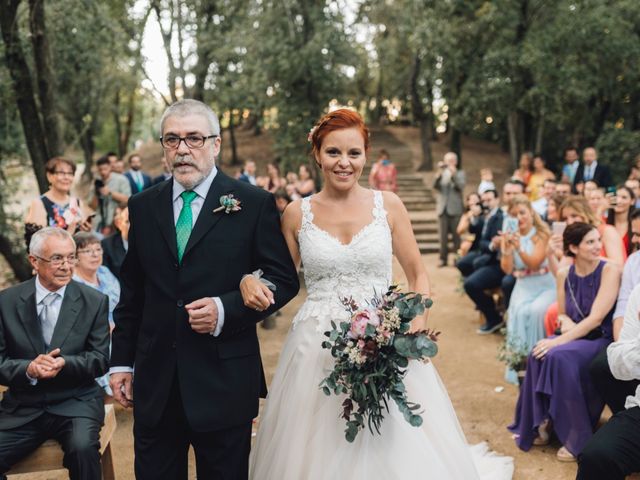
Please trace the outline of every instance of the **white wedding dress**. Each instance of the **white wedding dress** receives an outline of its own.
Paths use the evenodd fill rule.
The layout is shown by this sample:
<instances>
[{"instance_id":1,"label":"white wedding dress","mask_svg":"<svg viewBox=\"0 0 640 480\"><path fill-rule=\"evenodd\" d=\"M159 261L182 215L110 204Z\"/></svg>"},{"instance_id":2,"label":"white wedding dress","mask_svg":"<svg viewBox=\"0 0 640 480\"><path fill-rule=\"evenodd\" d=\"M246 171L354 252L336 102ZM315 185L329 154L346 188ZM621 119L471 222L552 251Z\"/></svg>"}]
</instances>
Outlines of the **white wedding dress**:
<instances>
[{"instance_id":1,"label":"white wedding dress","mask_svg":"<svg viewBox=\"0 0 640 480\"><path fill-rule=\"evenodd\" d=\"M251 455L250 476L252 480L410 480L430 479L435 480L512 479L513 459L495 455L483 444L469 447L447 393L432 363L411 362L405 380L409 400L422 405L424 421L422 427L412 427L406 422L393 401L389 401L390 411L384 419L380 435L362 429L352 444L344 438L345 422L340 418L342 398L334 395L326 397L318 385L332 368L333 360L328 350L322 348L323 332L329 329L331 320L339 322L349 318L339 299L344 296L353 296L356 301L363 302L372 298L375 292L384 293L391 282L392 268L392 239L380 192L374 192L373 220L346 245L314 224L309 197L302 200L303 219L298 238L308 296L295 318L283 348L263 413L260 418L257 439Z\"/></svg>"}]
</instances>

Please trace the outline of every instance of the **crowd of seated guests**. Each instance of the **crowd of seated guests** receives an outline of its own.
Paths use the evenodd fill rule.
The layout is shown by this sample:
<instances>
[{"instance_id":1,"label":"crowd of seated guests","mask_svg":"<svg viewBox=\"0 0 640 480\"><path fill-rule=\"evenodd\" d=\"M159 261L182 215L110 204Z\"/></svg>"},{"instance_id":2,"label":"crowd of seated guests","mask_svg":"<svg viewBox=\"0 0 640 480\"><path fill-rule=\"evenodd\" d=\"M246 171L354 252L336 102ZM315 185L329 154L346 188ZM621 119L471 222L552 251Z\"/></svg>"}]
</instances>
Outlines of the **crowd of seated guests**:
<instances>
[{"instance_id":1,"label":"crowd of seated guests","mask_svg":"<svg viewBox=\"0 0 640 480\"><path fill-rule=\"evenodd\" d=\"M467 240L456 265L463 276L465 291L484 317L485 323L478 331L481 335L496 332L506 324L506 346L522 357L519 368L524 368L524 377L518 379L512 363L507 366L506 380L521 386L513 423L509 426L518 447L526 451L535 446L548 445L554 434L561 444L556 457L561 461L578 461L578 479L623 479L631 473L640 471L640 208L640 165L633 165L628 180L615 187L608 167L598 163L596 149L590 147L583 150L581 159L577 148L567 148L564 153L565 162L558 180L546 167L541 157L526 153L521 156L519 167L502 189L502 209L496 190L467 196L467 212L461 218L458 231ZM502 288L505 314L494 300L492 288ZM597 429L605 404L614 415L605 425Z\"/></svg>"}]
</instances>

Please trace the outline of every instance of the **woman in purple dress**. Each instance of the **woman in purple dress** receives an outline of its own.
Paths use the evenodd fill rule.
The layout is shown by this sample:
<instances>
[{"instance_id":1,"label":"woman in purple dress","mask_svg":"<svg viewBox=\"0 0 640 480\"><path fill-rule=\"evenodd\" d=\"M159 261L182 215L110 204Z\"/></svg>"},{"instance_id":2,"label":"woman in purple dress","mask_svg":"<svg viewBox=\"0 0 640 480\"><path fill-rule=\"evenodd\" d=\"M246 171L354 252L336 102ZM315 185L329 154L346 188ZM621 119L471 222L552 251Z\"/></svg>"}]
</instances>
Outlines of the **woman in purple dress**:
<instances>
[{"instance_id":1,"label":"woman in purple dress","mask_svg":"<svg viewBox=\"0 0 640 480\"><path fill-rule=\"evenodd\" d=\"M518 447L527 452L533 445L547 445L552 427L563 446L558 451L557 456L560 461L574 461L589 439L604 407L604 403L592 384L588 370L589 364L598 353L610 343L612 335L611 319L620 281L620 272L617 266L601 259L600 252L602 247L600 235L596 227L583 223L574 223L566 228L563 237L564 254L574 258L574 264L559 271L557 276L559 316L562 331L559 335L538 341L529 355L526 374L517 404L514 423L507 428L514 434Z\"/></svg>"}]
</instances>

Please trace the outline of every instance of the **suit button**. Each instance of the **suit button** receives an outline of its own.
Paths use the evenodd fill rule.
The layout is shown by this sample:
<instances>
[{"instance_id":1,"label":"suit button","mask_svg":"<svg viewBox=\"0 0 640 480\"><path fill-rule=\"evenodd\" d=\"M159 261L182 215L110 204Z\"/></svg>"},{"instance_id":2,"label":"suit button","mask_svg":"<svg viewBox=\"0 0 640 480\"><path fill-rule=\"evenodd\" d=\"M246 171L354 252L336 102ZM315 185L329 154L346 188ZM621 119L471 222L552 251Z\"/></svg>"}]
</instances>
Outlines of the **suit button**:
<instances>
[{"instance_id":1,"label":"suit button","mask_svg":"<svg viewBox=\"0 0 640 480\"><path fill-rule=\"evenodd\" d=\"M182 308L184 305L184 303L182 299L181 299L177 301L177 307Z\"/></svg>"},{"instance_id":2,"label":"suit button","mask_svg":"<svg viewBox=\"0 0 640 480\"><path fill-rule=\"evenodd\" d=\"M179 268L179 264L178 263L174 263L173 265L176 270L180 269Z\"/></svg>"}]
</instances>

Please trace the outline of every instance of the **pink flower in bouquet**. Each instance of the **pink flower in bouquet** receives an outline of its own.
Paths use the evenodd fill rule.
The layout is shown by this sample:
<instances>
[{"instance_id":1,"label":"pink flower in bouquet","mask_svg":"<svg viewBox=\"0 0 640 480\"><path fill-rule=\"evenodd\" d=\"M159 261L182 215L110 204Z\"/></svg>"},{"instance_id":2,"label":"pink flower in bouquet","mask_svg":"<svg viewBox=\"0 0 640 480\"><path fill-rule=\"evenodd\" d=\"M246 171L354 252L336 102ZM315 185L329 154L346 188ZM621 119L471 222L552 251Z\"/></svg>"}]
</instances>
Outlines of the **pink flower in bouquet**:
<instances>
[{"instance_id":1,"label":"pink flower in bouquet","mask_svg":"<svg viewBox=\"0 0 640 480\"><path fill-rule=\"evenodd\" d=\"M349 338L361 338L365 336L366 327L370 324L377 328L380 324L380 318L375 311L361 310L354 314L351 320L351 327L349 333Z\"/></svg>"}]
</instances>

